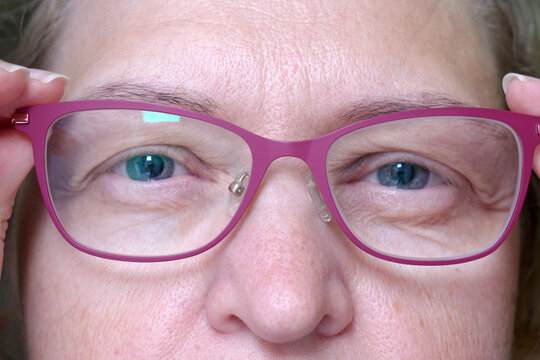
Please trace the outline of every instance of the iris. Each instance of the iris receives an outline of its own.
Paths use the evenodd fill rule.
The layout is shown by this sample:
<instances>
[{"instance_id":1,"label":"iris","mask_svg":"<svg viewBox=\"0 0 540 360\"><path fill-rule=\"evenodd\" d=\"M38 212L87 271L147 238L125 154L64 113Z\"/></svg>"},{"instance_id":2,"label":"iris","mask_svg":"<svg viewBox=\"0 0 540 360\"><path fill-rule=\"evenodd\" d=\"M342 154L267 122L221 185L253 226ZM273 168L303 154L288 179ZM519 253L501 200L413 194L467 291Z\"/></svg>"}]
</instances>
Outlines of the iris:
<instances>
[{"instance_id":1,"label":"iris","mask_svg":"<svg viewBox=\"0 0 540 360\"><path fill-rule=\"evenodd\" d=\"M174 172L174 161L167 156L155 154L149 155L141 155L133 157L127 160L126 165L126 170L128 175L132 180L141 181L149 181L166 179L172 176Z\"/></svg>"},{"instance_id":2,"label":"iris","mask_svg":"<svg viewBox=\"0 0 540 360\"><path fill-rule=\"evenodd\" d=\"M381 185L401 189L420 189L424 188L428 181L429 177L429 170L419 165L402 162L397 162L395 163L387 164L379 168L377 172L377 178Z\"/></svg>"}]
</instances>

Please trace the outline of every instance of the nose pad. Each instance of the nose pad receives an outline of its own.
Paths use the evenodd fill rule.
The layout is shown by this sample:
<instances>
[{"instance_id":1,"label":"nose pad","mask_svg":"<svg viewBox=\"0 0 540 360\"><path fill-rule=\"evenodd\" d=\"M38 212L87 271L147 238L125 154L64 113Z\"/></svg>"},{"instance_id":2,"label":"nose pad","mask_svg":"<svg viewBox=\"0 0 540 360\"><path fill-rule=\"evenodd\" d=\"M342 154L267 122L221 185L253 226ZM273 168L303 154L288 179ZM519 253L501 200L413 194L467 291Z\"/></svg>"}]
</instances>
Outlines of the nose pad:
<instances>
[{"instance_id":1,"label":"nose pad","mask_svg":"<svg viewBox=\"0 0 540 360\"><path fill-rule=\"evenodd\" d=\"M234 216L243 198L248 182L249 182L250 172L249 170L242 170L240 174L236 176L235 180L229 185L228 189L230 193L229 196L227 206L227 211L230 216Z\"/></svg>"},{"instance_id":2,"label":"nose pad","mask_svg":"<svg viewBox=\"0 0 540 360\"><path fill-rule=\"evenodd\" d=\"M312 174L309 172L305 174L305 178L309 194L313 202L314 206L315 206L320 217L323 222L331 222L332 216L313 178Z\"/></svg>"}]
</instances>

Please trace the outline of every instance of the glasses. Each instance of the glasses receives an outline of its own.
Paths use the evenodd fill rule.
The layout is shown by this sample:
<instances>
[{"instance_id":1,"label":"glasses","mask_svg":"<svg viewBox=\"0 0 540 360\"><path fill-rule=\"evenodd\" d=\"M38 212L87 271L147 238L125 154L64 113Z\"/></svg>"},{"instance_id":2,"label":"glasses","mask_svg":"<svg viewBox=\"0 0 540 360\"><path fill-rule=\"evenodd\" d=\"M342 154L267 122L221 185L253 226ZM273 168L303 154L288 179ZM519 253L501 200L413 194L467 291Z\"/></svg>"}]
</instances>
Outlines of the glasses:
<instances>
[{"instance_id":1,"label":"glasses","mask_svg":"<svg viewBox=\"0 0 540 360\"><path fill-rule=\"evenodd\" d=\"M473 108L433 108L390 114L358 122L318 138L306 141L288 142L269 140L225 121L203 114L156 104L105 100L68 102L33 106L17 111L12 120L15 128L29 135L33 143L36 171L45 203L53 221L64 238L77 249L94 256L123 261L166 261L194 256L212 248L227 236L239 221L253 198L269 165L279 157L296 157L303 160L311 170L305 175L306 189L315 205L312 215L329 224L336 223L357 247L378 258L403 264L440 265L466 262L488 255L501 245L516 222L527 190L535 147L540 143L540 118L500 110Z\"/></svg>"}]
</instances>

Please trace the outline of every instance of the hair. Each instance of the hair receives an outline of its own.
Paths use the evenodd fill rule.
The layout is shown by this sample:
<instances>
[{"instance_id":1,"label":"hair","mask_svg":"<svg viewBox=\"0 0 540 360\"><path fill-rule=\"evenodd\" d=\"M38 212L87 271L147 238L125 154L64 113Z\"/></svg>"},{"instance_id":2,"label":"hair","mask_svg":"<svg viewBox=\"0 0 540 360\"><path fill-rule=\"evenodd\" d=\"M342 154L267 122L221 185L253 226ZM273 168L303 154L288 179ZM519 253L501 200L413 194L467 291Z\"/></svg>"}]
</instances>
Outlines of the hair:
<instances>
[{"instance_id":1,"label":"hair","mask_svg":"<svg viewBox=\"0 0 540 360\"><path fill-rule=\"evenodd\" d=\"M500 75L512 71L540 78L540 0L469 0L475 13L486 25L491 37L493 51L499 62ZM540 181L536 175L532 174L527 196L520 216L520 222L522 233L520 277L518 286L519 292L516 309L514 333L513 359L537 359L540 354Z\"/></svg>"},{"instance_id":2,"label":"hair","mask_svg":"<svg viewBox=\"0 0 540 360\"><path fill-rule=\"evenodd\" d=\"M499 77L508 72L513 71L532 76L540 77L540 0L467 0L478 21L487 30L492 50L498 62ZM533 173L521 217L522 238L521 265L519 283L519 294L515 319L513 355L514 359L528 359L537 358L540 352L540 182ZM17 50L2 54L7 59L22 65L34 67L46 67L48 58L62 27L70 0L26 0L26 4L8 12L0 13L0 32L5 32L5 28L11 28L16 38L7 42L13 50L18 43ZM0 358L20 358L23 353L11 350L9 354L3 348L0 352ZM4 325L10 321L0 315L0 329L6 328L9 334L14 331ZM6 40L0 42L0 52L6 46ZM4 331L0 331L0 339L8 339ZM34 13L29 22L25 21L29 12ZM12 279L5 280L6 273L2 282L17 283ZM17 294L16 288L12 293Z\"/></svg>"}]
</instances>

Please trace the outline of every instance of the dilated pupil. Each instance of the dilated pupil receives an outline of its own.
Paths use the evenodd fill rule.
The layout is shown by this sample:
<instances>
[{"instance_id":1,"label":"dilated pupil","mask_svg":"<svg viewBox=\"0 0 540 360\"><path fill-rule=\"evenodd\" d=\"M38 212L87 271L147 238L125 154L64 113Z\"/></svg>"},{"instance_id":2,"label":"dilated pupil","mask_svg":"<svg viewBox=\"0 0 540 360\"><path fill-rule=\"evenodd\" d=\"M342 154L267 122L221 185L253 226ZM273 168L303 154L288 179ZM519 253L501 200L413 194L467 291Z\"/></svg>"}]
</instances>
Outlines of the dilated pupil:
<instances>
[{"instance_id":1,"label":"dilated pupil","mask_svg":"<svg viewBox=\"0 0 540 360\"><path fill-rule=\"evenodd\" d=\"M425 168L419 165L408 163L398 162L385 165L379 168L377 175L379 181L382 185L392 187L404 189L418 189L423 188L426 184L428 179L429 171Z\"/></svg>"},{"instance_id":2,"label":"dilated pupil","mask_svg":"<svg viewBox=\"0 0 540 360\"><path fill-rule=\"evenodd\" d=\"M168 157L161 155L143 155L130 158L127 162L126 165L127 174L131 179L139 181L148 181L162 179L170 177L174 169L173 166L173 161Z\"/></svg>"}]
</instances>

